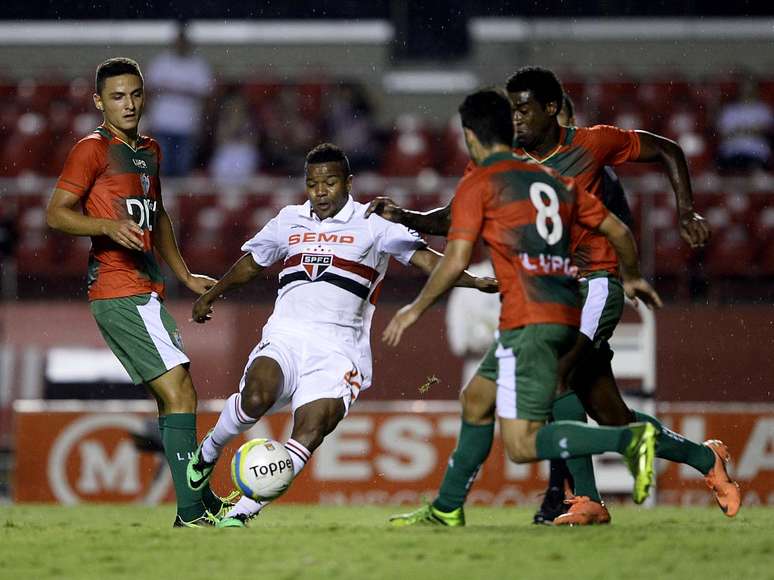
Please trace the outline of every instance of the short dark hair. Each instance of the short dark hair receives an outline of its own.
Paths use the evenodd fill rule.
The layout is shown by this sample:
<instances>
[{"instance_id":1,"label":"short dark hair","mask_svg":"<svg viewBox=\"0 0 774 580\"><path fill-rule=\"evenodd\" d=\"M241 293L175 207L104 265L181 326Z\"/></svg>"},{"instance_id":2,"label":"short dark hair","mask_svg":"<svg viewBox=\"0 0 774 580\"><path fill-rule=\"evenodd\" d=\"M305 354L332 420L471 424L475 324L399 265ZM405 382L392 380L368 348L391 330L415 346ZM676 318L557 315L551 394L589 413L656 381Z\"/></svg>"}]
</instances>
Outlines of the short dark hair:
<instances>
[{"instance_id":1,"label":"short dark hair","mask_svg":"<svg viewBox=\"0 0 774 580\"><path fill-rule=\"evenodd\" d=\"M497 144L513 145L514 132L510 102L507 96L500 88L485 88L468 95L460 106L459 111L463 128L471 129L483 146L491 146Z\"/></svg>"},{"instance_id":2,"label":"short dark hair","mask_svg":"<svg viewBox=\"0 0 774 580\"><path fill-rule=\"evenodd\" d=\"M534 97L544 108L551 102L555 102L558 108L561 108L564 92L561 83L553 71L542 67L534 66L521 68L508 79L506 87L509 93L514 93L524 91L531 91Z\"/></svg>"},{"instance_id":3,"label":"short dark hair","mask_svg":"<svg viewBox=\"0 0 774 580\"><path fill-rule=\"evenodd\" d=\"M560 109L565 111L568 118L571 118L575 116L574 109L574 104L571 98L564 92L563 98L562 105Z\"/></svg>"},{"instance_id":4,"label":"short dark hair","mask_svg":"<svg viewBox=\"0 0 774 580\"><path fill-rule=\"evenodd\" d=\"M135 60L125 57L114 57L103 62L97 67L95 79L96 94L100 94L104 87L105 79L126 74L134 75L140 78L141 82L145 83L139 65Z\"/></svg>"},{"instance_id":5,"label":"short dark hair","mask_svg":"<svg viewBox=\"0 0 774 580\"><path fill-rule=\"evenodd\" d=\"M312 164L319 164L333 162L337 162L341 163L347 176L351 174L350 164L348 159L343 150L334 144L330 143L323 143L318 145L308 152L305 163L305 167Z\"/></svg>"}]
</instances>

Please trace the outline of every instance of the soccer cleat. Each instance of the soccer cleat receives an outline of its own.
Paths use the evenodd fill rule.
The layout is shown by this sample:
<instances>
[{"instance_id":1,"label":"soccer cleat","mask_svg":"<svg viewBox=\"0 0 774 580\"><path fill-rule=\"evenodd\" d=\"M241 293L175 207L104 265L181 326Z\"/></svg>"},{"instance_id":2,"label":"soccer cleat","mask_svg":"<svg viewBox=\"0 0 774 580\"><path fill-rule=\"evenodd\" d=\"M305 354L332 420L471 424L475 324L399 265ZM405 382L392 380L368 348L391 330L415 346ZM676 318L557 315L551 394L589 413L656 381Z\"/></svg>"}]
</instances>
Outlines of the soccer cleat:
<instances>
[{"instance_id":1,"label":"soccer cleat","mask_svg":"<svg viewBox=\"0 0 774 580\"><path fill-rule=\"evenodd\" d=\"M628 427L632 433L632 437L623 454L630 472L634 477L634 485L632 496L635 503L640 504L647 499L654 477L654 464L656 441L658 431L654 425L647 423L632 423Z\"/></svg>"},{"instance_id":2,"label":"soccer cleat","mask_svg":"<svg viewBox=\"0 0 774 580\"><path fill-rule=\"evenodd\" d=\"M186 471L187 479L187 484L190 489L194 491L199 491L207 484L215 467L215 463L206 462L203 458L202 453L202 447L204 439L213 431L211 430L198 446L194 454L188 462Z\"/></svg>"},{"instance_id":3,"label":"soccer cleat","mask_svg":"<svg viewBox=\"0 0 774 580\"><path fill-rule=\"evenodd\" d=\"M173 528L202 528L211 527L215 525L217 521L213 515L206 511L205 514L191 521L185 521L178 513L173 524Z\"/></svg>"},{"instance_id":4,"label":"soccer cleat","mask_svg":"<svg viewBox=\"0 0 774 580\"><path fill-rule=\"evenodd\" d=\"M391 516L389 519L390 524L395 527L401 527L415 525L438 525L448 527L460 527L465 525L465 519L463 507L457 508L449 512L444 512L432 506L432 504L428 504L410 512Z\"/></svg>"},{"instance_id":5,"label":"soccer cleat","mask_svg":"<svg viewBox=\"0 0 774 580\"><path fill-rule=\"evenodd\" d=\"M221 504L220 508L217 512L212 514L218 520L224 518L231 509L236 505L236 500L240 497L241 493L235 490L230 493L225 497L220 497L216 495L216 497L220 500Z\"/></svg>"},{"instance_id":6,"label":"soccer cleat","mask_svg":"<svg viewBox=\"0 0 774 580\"><path fill-rule=\"evenodd\" d=\"M726 445L721 440L708 440L702 443L714 452L716 462L704 478L707 485L712 491L718 505L726 516L733 517L738 513L741 505L741 495L738 483L731 479L727 471L727 464L730 459L730 454Z\"/></svg>"},{"instance_id":7,"label":"soccer cleat","mask_svg":"<svg viewBox=\"0 0 774 580\"><path fill-rule=\"evenodd\" d=\"M610 515L604 503L595 501L586 496L575 496L568 499L564 502L570 506L567 513L560 515L553 521L553 525L570 525L568 526L579 525L610 524L611 519Z\"/></svg>"},{"instance_id":8,"label":"soccer cleat","mask_svg":"<svg viewBox=\"0 0 774 580\"><path fill-rule=\"evenodd\" d=\"M233 516L228 516L223 518L217 522L216 527L219 528L247 528L247 522L255 516L249 516L245 514L237 514Z\"/></svg>"},{"instance_id":9,"label":"soccer cleat","mask_svg":"<svg viewBox=\"0 0 774 580\"><path fill-rule=\"evenodd\" d=\"M550 487L544 495L542 503L533 517L533 524L544 524L549 525L559 516L567 512L568 507L565 503L565 492L557 487Z\"/></svg>"}]
</instances>

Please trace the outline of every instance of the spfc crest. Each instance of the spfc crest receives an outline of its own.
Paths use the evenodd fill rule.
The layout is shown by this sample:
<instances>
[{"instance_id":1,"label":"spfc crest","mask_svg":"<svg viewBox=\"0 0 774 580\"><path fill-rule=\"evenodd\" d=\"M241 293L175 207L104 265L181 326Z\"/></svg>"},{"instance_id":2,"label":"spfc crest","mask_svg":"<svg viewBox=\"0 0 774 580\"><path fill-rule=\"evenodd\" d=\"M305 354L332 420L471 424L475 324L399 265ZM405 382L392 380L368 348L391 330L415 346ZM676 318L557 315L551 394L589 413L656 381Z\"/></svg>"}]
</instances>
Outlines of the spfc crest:
<instances>
[{"instance_id":1,"label":"spfc crest","mask_svg":"<svg viewBox=\"0 0 774 580\"><path fill-rule=\"evenodd\" d=\"M314 280L321 275L331 266L333 257L332 255L316 254L303 254L301 263L310 279Z\"/></svg>"},{"instance_id":2,"label":"spfc crest","mask_svg":"<svg viewBox=\"0 0 774 580\"><path fill-rule=\"evenodd\" d=\"M150 180L147 174L143 173L140 176L141 183L144 195L147 196L150 188Z\"/></svg>"}]
</instances>

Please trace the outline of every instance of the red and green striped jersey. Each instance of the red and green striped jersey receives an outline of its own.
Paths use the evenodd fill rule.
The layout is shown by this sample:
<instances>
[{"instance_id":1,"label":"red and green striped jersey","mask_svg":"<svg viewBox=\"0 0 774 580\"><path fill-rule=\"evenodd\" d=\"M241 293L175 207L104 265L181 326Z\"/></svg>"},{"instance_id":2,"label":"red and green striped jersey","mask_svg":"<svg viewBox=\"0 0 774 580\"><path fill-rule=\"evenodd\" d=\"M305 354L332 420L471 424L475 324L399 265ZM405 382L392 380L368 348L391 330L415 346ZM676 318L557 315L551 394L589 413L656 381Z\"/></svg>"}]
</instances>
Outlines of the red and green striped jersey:
<instances>
[{"instance_id":1,"label":"red and green striped jersey","mask_svg":"<svg viewBox=\"0 0 774 580\"><path fill-rule=\"evenodd\" d=\"M534 163L521 162L513 153L497 153L467 173L460 182L451 205L451 225L447 239L475 242L480 235L489 248L502 297L499 329L506 330L531 324L554 323L578 326L580 319L580 300L575 268L571 262L572 226L577 223L587 228L597 228L609 213L601 202L575 185L574 181Z\"/></svg>"},{"instance_id":2,"label":"red and green striped jersey","mask_svg":"<svg viewBox=\"0 0 774 580\"><path fill-rule=\"evenodd\" d=\"M160 269L154 252L153 239L157 205L160 193L159 168L161 152L156 140L141 135L135 148L116 137L104 124L75 145L69 155L55 187L79 196L84 214L96 218L119 219L131 219L143 229L145 252L128 250L105 236L93 236L88 269L88 300L123 297L155 292L163 297L164 285Z\"/></svg>"},{"instance_id":3,"label":"red and green striped jersey","mask_svg":"<svg viewBox=\"0 0 774 580\"><path fill-rule=\"evenodd\" d=\"M522 148L516 148L515 153L521 161L535 161L546 167L553 169L563 176L574 178L578 186L602 200L604 171L604 166L616 166L625 162L638 159L640 154L640 139L635 131L623 130L613 126L600 125L588 128L562 128L559 144L555 150L542 159L528 154ZM575 235L573 254L575 263L583 274L601 270L617 274L618 262L615 252L602 234L585 229L579 229Z\"/></svg>"}]
</instances>

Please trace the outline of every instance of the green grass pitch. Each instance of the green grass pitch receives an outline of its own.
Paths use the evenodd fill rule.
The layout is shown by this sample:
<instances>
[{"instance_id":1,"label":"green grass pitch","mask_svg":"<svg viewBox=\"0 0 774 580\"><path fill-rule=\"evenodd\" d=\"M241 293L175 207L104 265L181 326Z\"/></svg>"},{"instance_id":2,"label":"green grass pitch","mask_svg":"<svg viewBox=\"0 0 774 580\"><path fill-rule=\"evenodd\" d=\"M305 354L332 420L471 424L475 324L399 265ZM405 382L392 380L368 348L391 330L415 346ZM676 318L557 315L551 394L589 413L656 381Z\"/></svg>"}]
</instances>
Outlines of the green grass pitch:
<instances>
[{"instance_id":1,"label":"green grass pitch","mask_svg":"<svg viewBox=\"0 0 774 580\"><path fill-rule=\"evenodd\" d=\"M288 580L305 578L430 580L435 579L639 579L774 579L774 509L746 508L733 520L724 517L716 508L658 508L650 510L615 505L612 526L590 528L551 528L530 525L532 509L470 507L467 511L468 527L455 529L423 528L390 529L385 520L396 508L279 505L270 507L246 530L170 529L173 513L171 506L157 507L92 505L69 508L53 506L25 505L0 507L0 578L102 578L190 580L204 578Z\"/></svg>"}]
</instances>

